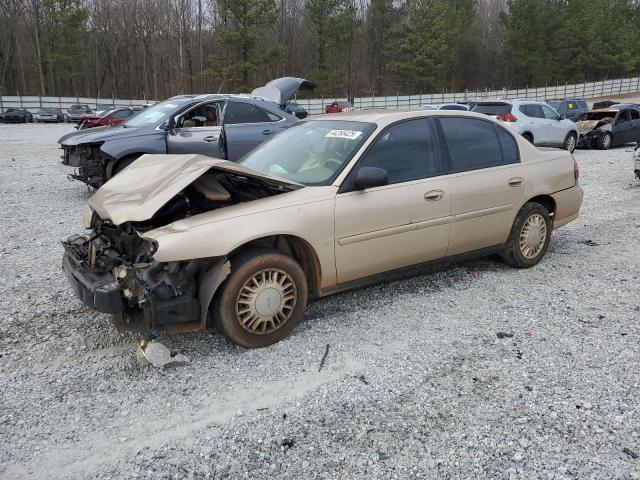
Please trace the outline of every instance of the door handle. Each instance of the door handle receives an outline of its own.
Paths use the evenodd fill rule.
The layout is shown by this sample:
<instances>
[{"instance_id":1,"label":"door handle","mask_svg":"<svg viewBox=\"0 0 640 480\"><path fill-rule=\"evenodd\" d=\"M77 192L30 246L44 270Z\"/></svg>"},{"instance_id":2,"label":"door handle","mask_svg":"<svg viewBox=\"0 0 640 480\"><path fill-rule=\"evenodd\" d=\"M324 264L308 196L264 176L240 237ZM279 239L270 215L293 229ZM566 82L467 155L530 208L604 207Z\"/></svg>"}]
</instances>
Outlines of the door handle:
<instances>
[{"instance_id":1,"label":"door handle","mask_svg":"<svg viewBox=\"0 0 640 480\"><path fill-rule=\"evenodd\" d=\"M268 135L272 134L272 130L268 129L267 129L262 132L264 135Z\"/></svg>"},{"instance_id":2,"label":"door handle","mask_svg":"<svg viewBox=\"0 0 640 480\"><path fill-rule=\"evenodd\" d=\"M440 190L431 190L433 191L428 191L424 196L425 201L436 201L441 200L444 196L444 191Z\"/></svg>"},{"instance_id":3,"label":"door handle","mask_svg":"<svg viewBox=\"0 0 640 480\"><path fill-rule=\"evenodd\" d=\"M523 178L519 177L511 177L513 178L509 179L508 184L512 187L516 187L522 185L523 181L524 181Z\"/></svg>"},{"instance_id":4,"label":"door handle","mask_svg":"<svg viewBox=\"0 0 640 480\"><path fill-rule=\"evenodd\" d=\"M210 143L215 143L216 141L216 137L212 136L208 136L203 138L203 141Z\"/></svg>"}]
</instances>

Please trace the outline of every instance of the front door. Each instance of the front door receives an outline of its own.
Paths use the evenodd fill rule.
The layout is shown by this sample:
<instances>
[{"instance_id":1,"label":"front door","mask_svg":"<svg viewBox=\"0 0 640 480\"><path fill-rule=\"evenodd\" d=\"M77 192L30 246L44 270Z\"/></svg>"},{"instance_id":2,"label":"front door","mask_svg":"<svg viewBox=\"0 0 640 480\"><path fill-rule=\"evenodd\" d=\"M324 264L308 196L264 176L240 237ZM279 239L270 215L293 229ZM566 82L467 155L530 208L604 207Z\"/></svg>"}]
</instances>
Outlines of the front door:
<instances>
[{"instance_id":1,"label":"front door","mask_svg":"<svg viewBox=\"0 0 640 480\"><path fill-rule=\"evenodd\" d=\"M551 108L545 105L541 105L545 119L546 132L547 143L557 146L564 144L565 129L560 126L560 115Z\"/></svg>"},{"instance_id":2,"label":"front door","mask_svg":"<svg viewBox=\"0 0 640 480\"><path fill-rule=\"evenodd\" d=\"M633 135L633 124L632 124L629 110L621 110L616 117L614 121L613 130L613 142L617 145L626 143L630 142Z\"/></svg>"},{"instance_id":3,"label":"front door","mask_svg":"<svg viewBox=\"0 0 640 480\"><path fill-rule=\"evenodd\" d=\"M198 105L180 116L176 122L176 127L167 133L167 154L202 154L212 157L221 158L218 143L221 132L221 126L217 118L221 118L221 110L222 102L217 101Z\"/></svg>"},{"instance_id":4,"label":"front door","mask_svg":"<svg viewBox=\"0 0 640 480\"><path fill-rule=\"evenodd\" d=\"M519 160L517 142L509 131L494 123L479 119L469 118L441 117L439 119L447 148L447 154L451 195L451 214L453 218L447 255L454 255L503 244L507 239L513 218L526 190L526 177L525 170Z\"/></svg>"},{"instance_id":5,"label":"front door","mask_svg":"<svg viewBox=\"0 0 640 480\"><path fill-rule=\"evenodd\" d=\"M336 198L335 215L335 246L338 283L342 283L443 257L446 252L449 234L450 210L449 186L447 178L443 174L442 158L435 146L435 123L424 118L399 122L382 131L360 159L344 182ZM361 167L376 167L385 169L389 176L389 184L359 191L354 185L354 177Z\"/></svg>"}]
</instances>

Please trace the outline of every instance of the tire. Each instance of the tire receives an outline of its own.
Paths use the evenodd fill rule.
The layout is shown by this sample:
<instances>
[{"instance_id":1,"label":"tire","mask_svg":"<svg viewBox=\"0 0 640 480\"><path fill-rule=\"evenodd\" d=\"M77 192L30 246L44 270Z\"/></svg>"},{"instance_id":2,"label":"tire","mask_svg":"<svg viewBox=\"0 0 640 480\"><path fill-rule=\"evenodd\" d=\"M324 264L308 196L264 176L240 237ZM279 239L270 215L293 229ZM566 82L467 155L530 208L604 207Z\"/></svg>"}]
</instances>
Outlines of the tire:
<instances>
[{"instance_id":1,"label":"tire","mask_svg":"<svg viewBox=\"0 0 640 480\"><path fill-rule=\"evenodd\" d=\"M596 144L598 149L602 150L606 150L610 148L612 143L612 138L611 133L607 132L603 132L597 137Z\"/></svg>"},{"instance_id":2,"label":"tire","mask_svg":"<svg viewBox=\"0 0 640 480\"><path fill-rule=\"evenodd\" d=\"M571 154L575 150L577 143L577 136L574 132L570 132L566 137L563 143L563 147L562 148L570 152Z\"/></svg>"},{"instance_id":3,"label":"tire","mask_svg":"<svg viewBox=\"0 0 640 480\"><path fill-rule=\"evenodd\" d=\"M532 144L534 144L534 140L532 134L531 134L527 132L522 135L524 138Z\"/></svg>"},{"instance_id":4,"label":"tire","mask_svg":"<svg viewBox=\"0 0 640 480\"><path fill-rule=\"evenodd\" d=\"M508 238L500 255L501 259L509 265L518 268L529 268L539 263L547 251L551 237L552 225L548 210L543 205L533 202L527 202L519 211L514 221ZM530 235L526 236L525 228L529 229Z\"/></svg>"},{"instance_id":5,"label":"tire","mask_svg":"<svg viewBox=\"0 0 640 480\"><path fill-rule=\"evenodd\" d=\"M269 346L288 336L299 322L305 310L308 298L308 289L305 275L301 267L295 260L272 249L255 249L244 252L231 260L231 273L221 286L213 302L212 313L214 326L234 344L249 348L257 348ZM253 287L251 291L249 285Z\"/></svg>"}]
</instances>

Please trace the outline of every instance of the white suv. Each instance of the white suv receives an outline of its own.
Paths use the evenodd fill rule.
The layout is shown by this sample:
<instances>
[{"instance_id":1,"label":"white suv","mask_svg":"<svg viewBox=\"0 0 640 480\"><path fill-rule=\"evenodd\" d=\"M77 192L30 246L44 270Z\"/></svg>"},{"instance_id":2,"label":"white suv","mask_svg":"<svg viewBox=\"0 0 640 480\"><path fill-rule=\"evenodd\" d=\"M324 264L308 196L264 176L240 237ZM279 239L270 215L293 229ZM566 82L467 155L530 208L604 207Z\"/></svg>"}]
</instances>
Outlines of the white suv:
<instances>
[{"instance_id":1,"label":"white suv","mask_svg":"<svg viewBox=\"0 0 640 480\"><path fill-rule=\"evenodd\" d=\"M546 103L540 101L526 100L501 101L479 102L471 111L486 114L504 122L531 142L537 146L551 146L560 147L572 152L576 147L578 136L578 130L576 125L573 121L565 119Z\"/></svg>"}]
</instances>

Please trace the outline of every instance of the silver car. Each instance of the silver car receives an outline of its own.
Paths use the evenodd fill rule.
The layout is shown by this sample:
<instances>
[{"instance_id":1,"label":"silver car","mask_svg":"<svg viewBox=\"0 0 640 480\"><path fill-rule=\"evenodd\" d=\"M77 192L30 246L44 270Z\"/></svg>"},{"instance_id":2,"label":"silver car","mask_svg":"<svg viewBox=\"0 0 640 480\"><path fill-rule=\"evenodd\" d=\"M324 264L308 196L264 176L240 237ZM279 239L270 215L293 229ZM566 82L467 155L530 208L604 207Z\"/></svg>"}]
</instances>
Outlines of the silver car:
<instances>
[{"instance_id":1,"label":"silver car","mask_svg":"<svg viewBox=\"0 0 640 480\"><path fill-rule=\"evenodd\" d=\"M578 128L574 122L564 118L556 111L544 102L531 100L507 100L503 101L496 101L480 102L473 107L472 111L489 115L503 122L528 140L536 146L544 146L559 147L573 152L577 144L578 134Z\"/></svg>"}]
</instances>

